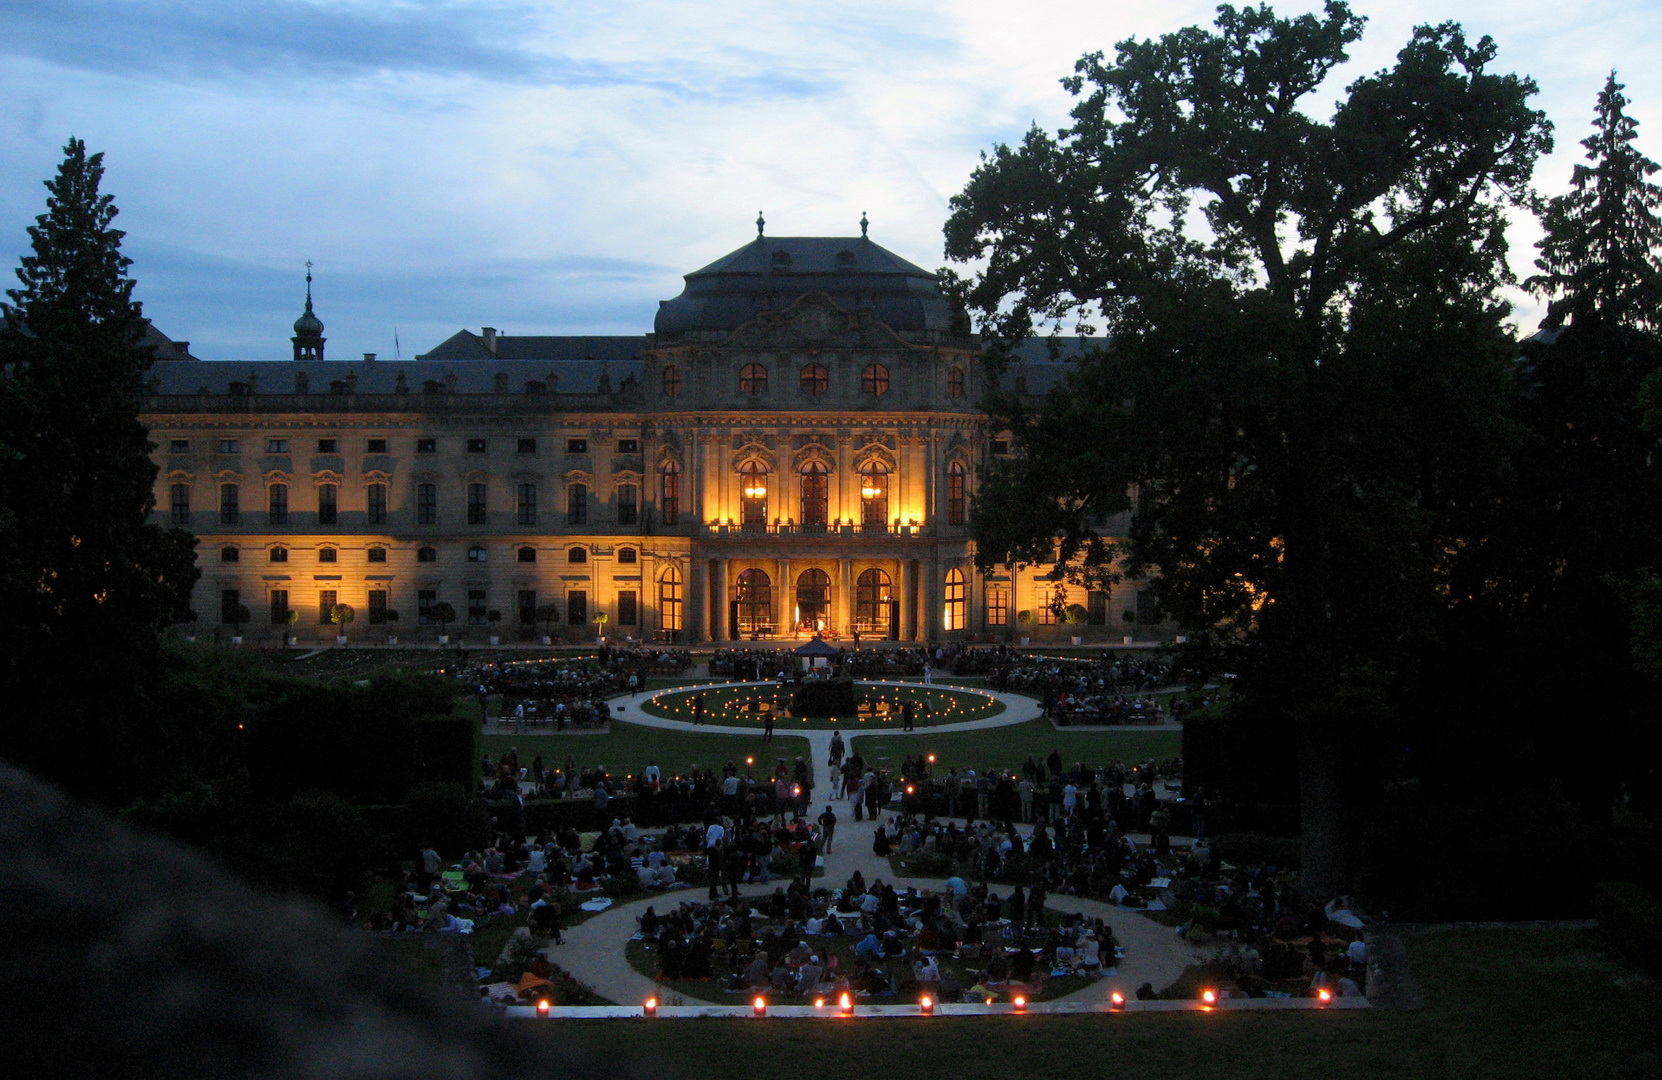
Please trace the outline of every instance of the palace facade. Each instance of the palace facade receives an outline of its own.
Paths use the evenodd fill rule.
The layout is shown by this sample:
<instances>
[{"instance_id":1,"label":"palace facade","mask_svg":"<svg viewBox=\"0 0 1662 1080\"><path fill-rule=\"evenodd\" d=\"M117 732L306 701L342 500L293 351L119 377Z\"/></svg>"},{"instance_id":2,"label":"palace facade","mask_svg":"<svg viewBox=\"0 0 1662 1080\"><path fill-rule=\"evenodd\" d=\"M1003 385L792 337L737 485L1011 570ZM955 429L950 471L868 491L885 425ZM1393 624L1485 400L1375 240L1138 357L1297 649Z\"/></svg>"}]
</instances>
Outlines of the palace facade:
<instances>
[{"instance_id":1,"label":"palace facade","mask_svg":"<svg viewBox=\"0 0 1662 1080\"><path fill-rule=\"evenodd\" d=\"M310 298L294 329L292 362L197 361L184 346L159 349L145 416L157 449L157 518L195 532L202 574L193 601L200 623L259 640L333 640L336 605L353 608L352 638L591 640L599 617L608 637L688 643L782 637L917 641L1020 638L1158 639L1172 631L1137 585L1062 595L1088 613L1082 625L1061 625L1041 570L979 574L967 522L981 468L1009 445L974 405L987 380L974 341L957 335L935 277L866 238L758 238L687 277L684 293L659 305L653 334L627 337L538 337L462 331L412 361L326 361L324 329ZM1042 394L1066 368L1038 347L1009 376L1018 390Z\"/></svg>"}]
</instances>

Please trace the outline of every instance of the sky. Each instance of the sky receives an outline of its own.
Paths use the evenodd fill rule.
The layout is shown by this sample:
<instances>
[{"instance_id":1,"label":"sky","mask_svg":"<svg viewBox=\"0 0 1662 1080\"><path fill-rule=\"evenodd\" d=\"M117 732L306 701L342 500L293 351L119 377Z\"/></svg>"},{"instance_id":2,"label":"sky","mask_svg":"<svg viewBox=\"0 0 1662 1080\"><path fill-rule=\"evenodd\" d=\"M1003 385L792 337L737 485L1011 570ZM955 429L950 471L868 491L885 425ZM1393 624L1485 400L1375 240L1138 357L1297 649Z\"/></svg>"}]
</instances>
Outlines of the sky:
<instances>
[{"instance_id":1,"label":"sky","mask_svg":"<svg viewBox=\"0 0 1662 1080\"><path fill-rule=\"evenodd\" d=\"M984 150L1063 123L1072 100L1058 84L1081 54L1213 20L1212 3L891 0L810 4L727 0L611 0L587 3L448 0L0 0L0 261L14 268L70 135L106 154L105 190L115 196L139 297L158 328L207 360L287 359L309 259L331 359L412 357L465 327L514 334L632 334L650 331L657 302L680 293L681 276L748 242L762 210L771 235L854 235L865 211L875 241L927 269L943 265L941 225ZM1640 149L1662 160L1662 0L1409 0L1356 3L1369 31L1316 99L1327 110L1349 80L1388 65L1417 24L1454 20L1500 45L1494 68L1532 75L1558 140L1535 177L1545 195L1565 190L1606 73L1617 68L1640 124ZM1511 229L1514 269L1528 274L1539 228L1523 217ZM1518 292L1516 319L1527 331L1539 317L1538 302ZM1276 5L1283 16L1317 8L1308 1Z\"/></svg>"}]
</instances>

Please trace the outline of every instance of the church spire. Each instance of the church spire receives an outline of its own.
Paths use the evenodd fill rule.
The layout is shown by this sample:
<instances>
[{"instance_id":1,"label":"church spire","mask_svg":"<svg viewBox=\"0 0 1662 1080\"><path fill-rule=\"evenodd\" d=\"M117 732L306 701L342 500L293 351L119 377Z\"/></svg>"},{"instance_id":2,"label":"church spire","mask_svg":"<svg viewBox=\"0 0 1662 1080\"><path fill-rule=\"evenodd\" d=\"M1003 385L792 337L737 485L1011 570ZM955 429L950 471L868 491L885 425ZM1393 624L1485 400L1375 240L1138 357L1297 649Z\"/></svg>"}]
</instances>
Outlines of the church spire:
<instances>
[{"instance_id":1,"label":"church spire","mask_svg":"<svg viewBox=\"0 0 1662 1080\"><path fill-rule=\"evenodd\" d=\"M314 313L311 290L312 280L312 262L308 259L307 264L305 310L293 325L295 335L292 339L295 361L310 360L323 361L325 340L323 336L324 324Z\"/></svg>"}]
</instances>

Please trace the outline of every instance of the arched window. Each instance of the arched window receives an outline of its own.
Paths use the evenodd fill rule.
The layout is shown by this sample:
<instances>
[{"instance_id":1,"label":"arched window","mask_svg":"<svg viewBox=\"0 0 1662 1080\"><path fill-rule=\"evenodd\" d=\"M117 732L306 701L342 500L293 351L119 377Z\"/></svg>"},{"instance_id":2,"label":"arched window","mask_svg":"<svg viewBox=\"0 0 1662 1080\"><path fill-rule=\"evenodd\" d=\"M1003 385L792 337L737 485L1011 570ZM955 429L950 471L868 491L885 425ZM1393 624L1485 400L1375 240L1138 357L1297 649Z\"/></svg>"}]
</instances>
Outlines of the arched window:
<instances>
[{"instance_id":1,"label":"arched window","mask_svg":"<svg viewBox=\"0 0 1662 1080\"><path fill-rule=\"evenodd\" d=\"M585 564L588 560L588 552L586 548L582 547L573 547L568 550L568 563L577 564Z\"/></svg>"},{"instance_id":2,"label":"arched window","mask_svg":"<svg viewBox=\"0 0 1662 1080\"><path fill-rule=\"evenodd\" d=\"M319 563L338 563L338 549L331 546L325 546L318 549L317 558Z\"/></svg>"},{"instance_id":3,"label":"arched window","mask_svg":"<svg viewBox=\"0 0 1662 1080\"><path fill-rule=\"evenodd\" d=\"M269 549L268 554L268 561L272 563L284 563L288 562L288 549L280 546L276 546Z\"/></svg>"},{"instance_id":4,"label":"arched window","mask_svg":"<svg viewBox=\"0 0 1662 1080\"><path fill-rule=\"evenodd\" d=\"M672 461L665 463L661 471L660 513L663 525L673 526L678 524L680 496L680 476L681 468L678 462Z\"/></svg>"},{"instance_id":5,"label":"arched window","mask_svg":"<svg viewBox=\"0 0 1662 1080\"><path fill-rule=\"evenodd\" d=\"M871 568L862 572L857 579L855 618L856 629L863 633L877 633L886 635L890 632L892 603L891 580L887 572L877 568Z\"/></svg>"},{"instance_id":6,"label":"arched window","mask_svg":"<svg viewBox=\"0 0 1662 1080\"><path fill-rule=\"evenodd\" d=\"M797 628L811 633L833 630L832 593L831 579L824 570L812 568L802 572L797 579L794 617Z\"/></svg>"},{"instance_id":7,"label":"arched window","mask_svg":"<svg viewBox=\"0 0 1662 1080\"><path fill-rule=\"evenodd\" d=\"M522 546L517 549L517 561L520 563L535 563L537 560L537 552L536 548L528 546Z\"/></svg>"},{"instance_id":8,"label":"arched window","mask_svg":"<svg viewBox=\"0 0 1662 1080\"><path fill-rule=\"evenodd\" d=\"M387 563L387 548L379 546L371 546L366 550L366 555L368 563Z\"/></svg>"},{"instance_id":9,"label":"arched window","mask_svg":"<svg viewBox=\"0 0 1662 1080\"><path fill-rule=\"evenodd\" d=\"M943 629L947 631L963 630L966 625L966 591L965 576L960 569L955 568L946 573L944 595Z\"/></svg>"},{"instance_id":10,"label":"arched window","mask_svg":"<svg viewBox=\"0 0 1662 1080\"><path fill-rule=\"evenodd\" d=\"M664 394L670 398L678 397L682 388L682 377L678 365L666 365L662 373L662 382Z\"/></svg>"},{"instance_id":11,"label":"arched window","mask_svg":"<svg viewBox=\"0 0 1662 1080\"><path fill-rule=\"evenodd\" d=\"M582 483L573 483L568 485L567 494L567 525L579 525L586 524L587 518L588 495L586 485Z\"/></svg>"},{"instance_id":12,"label":"arched window","mask_svg":"<svg viewBox=\"0 0 1662 1080\"><path fill-rule=\"evenodd\" d=\"M638 554L636 549L629 547L623 547L618 550L617 555L617 561L619 564L628 565L636 564L638 560Z\"/></svg>"},{"instance_id":13,"label":"arched window","mask_svg":"<svg viewBox=\"0 0 1662 1080\"><path fill-rule=\"evenodd\" d=\"M800 521L805 532L824 532L828 523L828 469L821 461L809 461L803 466L800 476Z\"/></svg>"},{"instance_id":14,"label":"arched window","mask_svg":"<svg viewBox=\"0 0 1662 1080\"><path fill-rule=\"evenodd\" d=\"M890 379L888 367L876 363L865 366L861 379L863 392L875 396L879 396L887 393L889 389Z\"/></svg>"},{"instance_id":15,"label":"arched window","mask_svg":"<svg viewBox=\"0 0 1662 1080\"><path fill-rule=\"evenodd\" d=\"M273 483L268 488L268 524L275 525L286 525L289 520L289 489L287 484L281 483Z\"/></svg>"},{"instance_id":16,"label":"arched window","mask_svg":"<svg viewBox=\"0 0 1662 1080\"><path fill-rule=\"evenodd\" d=\"M420 563L436 563L437 559L437 549L431 546L422 546L417 549L417 561Z\"/></svg>"},{"instance_id":17,"label":"arched window","mask_svg":"<svg viewBox=\"0 0 1662 1080\"><path fill-rule=\"evenodd\" d=\"M875 533L886 532L889 518L889 484L890 478L887 466L880 462L872 461L861 469L861 483L862 531Z\"/></svg>"},{"instance_id":18,"label":"arched window","mask_svg":"<svg viewBox=\"0 0 1662 1080\"><path fill-rule=\"evenodd\" d=\"M754 396L766 392L768 381L768 371L765 365L750 363L741 368L739 384L742 393Z\"/></svg>"},{"instance_id":19,"label":"arched window","mask_svg":"<svg viewBox=\"0 0 1662 1080\"><path fill-rule=\"evenodd\" d=\"M965 383L965 376L963 368L954 366L947 372L947 390L950 398L959 398L964 395Z\"/></svg>"},{"instance_id":20,"label":"arched window","mask_svg":"<svg viewBox=\"0 0 1662 1080\"><path fill-rule=\"evenodd\" d=\"M674 633L682 630L683 607L681 578L677 570L672 566L665 569L658 579L658 606L660 629Z\"/></svg>"},{"instance_id":21,"label":"arched window","mask_svg":"<svg viewBox=\"0 0 1662 1080\"><path fill-rule=\"evenodd\" d=\"M736 607L737 631L741 634L771 631L774 625L771 578L766 572L758 568L751 568L743 571L738 575L733 588L733 595Z\"/></svg>"},{"instance_id":22,"label":"arched window","mask_svg":"<svg viewBox=\"0 0 1662 1080\"><path fill-rule=\"evenodd\" d=\"M764 531L767 525L768 474L765 465L759 461L751 460L740 467L740 497L743 529L750 531Z\"/></svg>"},{"instance_id":23,"label":"arched window","mask_svg":"<svg viewBox=\"0 0 1662 1080\"><path fill-rule=\"evenodd\" d=\"M814 396L824 393L828 388L829 383L827 370L825 366L816 362L804 365L800 370L800 387L802 391Z\"/></svg>"},{"instance_id":24,"label":"arched window","mask_svg":"<svg viewBox=\"0 0 1662 1080\"><path fill-rule=\"evenodd\" d=\"M949 525L964 525L966 520L965 471L963 464L958 461L952 461L948 466L947 487L947 517Z\"/></svg>"},{"instance_id":25,"label":"arched window","mask_svg":"<svg viewBox=\"0 0 1662 1080\"><path fill-rule=\"evenodd\" d=\"M615 503L617 524L621 526L634 526L638 519L638 487L633 484L621 484L616 488Z\"/></svg>"}]
</instances>

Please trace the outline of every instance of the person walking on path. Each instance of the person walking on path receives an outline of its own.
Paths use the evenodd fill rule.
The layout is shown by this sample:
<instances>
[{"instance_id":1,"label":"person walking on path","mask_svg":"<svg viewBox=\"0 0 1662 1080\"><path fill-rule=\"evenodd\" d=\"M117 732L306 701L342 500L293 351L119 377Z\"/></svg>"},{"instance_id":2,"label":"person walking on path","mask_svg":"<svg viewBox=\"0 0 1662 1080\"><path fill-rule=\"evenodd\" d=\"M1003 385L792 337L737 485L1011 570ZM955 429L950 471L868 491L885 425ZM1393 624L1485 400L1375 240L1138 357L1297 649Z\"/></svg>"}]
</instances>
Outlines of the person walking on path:
<instances>
[{"instance_id":1,"label":"person walking on path","mask_svg":"<svg viewBox=\"0 0 1662 1080\"><path fill-rule=\"evenodd\" d=\"M770 709L765 715L764 720L764 725L763 742L768 743L772 743L775 729L775 715Z\"/></svg>"},{"instance_id":2,"label":"person walking on path","mask_svg":"<svg viewBox=\"0 0 1662 1080\"><path fill-rule=\"evenodd\" d=\"M830 744L828 761L833 773L839 770L846 752L845 745L840 731L835 731Z\"/></svg>"},{"instance_id":3,"label":"person walking on path","mask_svg":"<svg viewBox=\"0 0 1662 1080\"><path fill-rule=\"evenodd\" d=\"M827 804L824 812L818 818L821 829L823 852L828 855L832 852L832 845L838 819L831 804Z\"/></svg>"},{"instance_id":4,"label":"person walking on path","mask_svg":"<svg viewBox=\"0 0 1662 1080\"><path fill-rule=\"evenodd\" d=\"M703 725L704 701L704 695L701 693L694 696L692 701L693 725Z\"/></svg>"}]
</instances>

